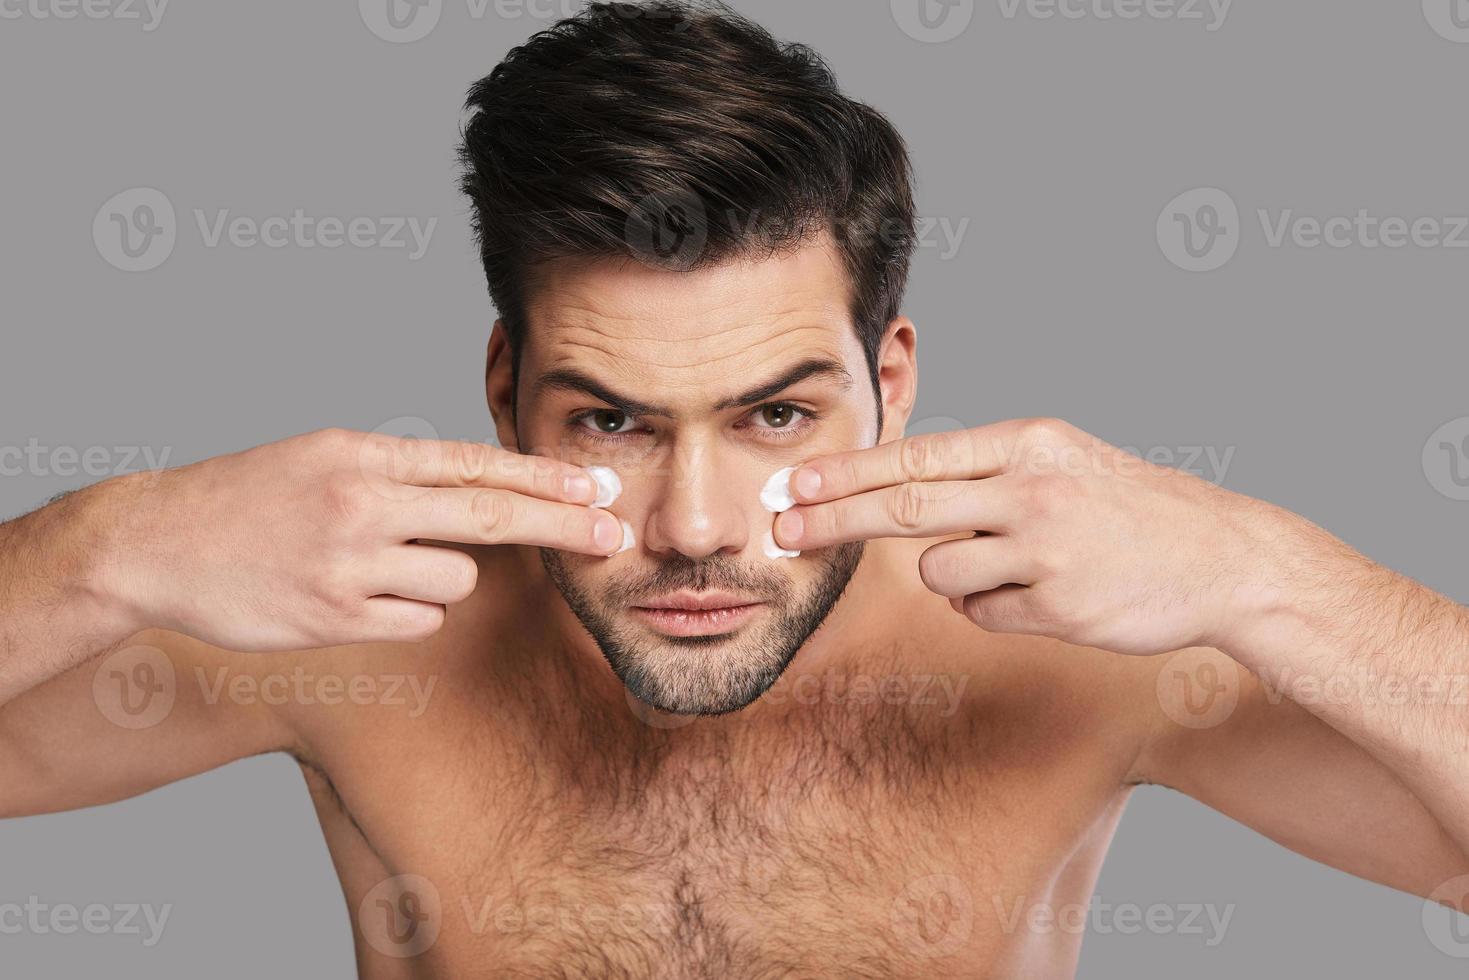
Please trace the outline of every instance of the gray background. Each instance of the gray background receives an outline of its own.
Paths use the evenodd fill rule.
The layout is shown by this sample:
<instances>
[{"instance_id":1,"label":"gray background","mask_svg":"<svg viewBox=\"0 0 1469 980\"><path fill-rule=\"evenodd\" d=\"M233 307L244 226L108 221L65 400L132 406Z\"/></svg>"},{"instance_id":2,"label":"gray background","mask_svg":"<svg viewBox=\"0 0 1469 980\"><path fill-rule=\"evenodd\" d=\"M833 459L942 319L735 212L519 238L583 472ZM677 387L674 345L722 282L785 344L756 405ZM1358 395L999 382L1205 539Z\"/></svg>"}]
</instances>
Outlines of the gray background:
<instances>
[{"instance_id":1,"label":"gray background","mask_svg":"<svg viewBox=\"0 0 1469 980\"><path fill-rule=\"evenodd\" d=\"M736 5L784 37L810 42L830 59L848 91L889 113L910 140L924 215L970 224L957 256L921 248L906 309L920 325L921 415L930 427L1039 414L1061 416L1115 443L1183 455L1195 445L1232 453L1224 484L1302 512L1376 558L1463 601L1469 505L1436 490L1446 475L1424 464L1423 445L1442 423L1467 416L1466 249L1270 248L1254 211L1441 218L1469 214L1463 105L1469 50L1433 31L1418 3L1238 2L1218 31L1197 20L1007 17L998 0L961 6L973 19L956 39L931 44L904 32L886 0L747 0ZM453 153L464 89L567 4L490 2L478 18L464 0L445 0L436 29L412 44L377 38L352 3L177 3L151 32L135 19L0 18L0 275L3 279L0 446L72 447L146 447L179 464L330 424L369 429L420 416L445 438L488 438L480 371L491 314L455 187ZM298 772L283 756L246 761L111 807L0 824L0 901L172 903L174 912L157 947L126 936L0 935L0 975L7 977L347 977L353 973L347 914ZM1235 904L1226 941L1208 949L1199 936L1088 934L1082 977L1464 976L1465 967L1426 940L1420 901L1310 863L1182 797L1147 790L1135 797L1100 880L1104 902ZM440 218L426 257L411 262L403 249L204 246L192 210L263 217L300 208L315 216ZM1204 185L1225 189L1241 210L1238 254L1217 272L1182 272L1160 250L1154 222L1174 195ZM161 189L178 211L178 244L158 269L127 274L107 263L90 230L104 200L135 186ZM0 516L12 516L89 481L53 461L0 479Z\"/></svg>"}]
</instances>

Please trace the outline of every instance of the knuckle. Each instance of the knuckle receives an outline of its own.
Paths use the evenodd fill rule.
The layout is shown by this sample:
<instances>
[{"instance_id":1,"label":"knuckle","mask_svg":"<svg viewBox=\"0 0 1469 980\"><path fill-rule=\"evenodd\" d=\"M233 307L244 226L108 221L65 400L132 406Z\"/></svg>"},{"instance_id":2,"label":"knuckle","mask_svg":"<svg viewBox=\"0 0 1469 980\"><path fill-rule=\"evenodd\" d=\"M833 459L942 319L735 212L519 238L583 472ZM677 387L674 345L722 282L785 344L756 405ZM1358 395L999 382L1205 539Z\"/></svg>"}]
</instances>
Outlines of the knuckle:
<instances>
[{"instance_id":1,"label":"knuckle","mask_svg":"<svg viewBox=\"0 0 1469 980\"><path fill-rule=\"evenodd\" d=\"M511 531L515 516L515 508L510 496L501 492L490 490L477 492L471 499L470 507L472 524L475 531L484 542L491 543L501 543L507 539Z\"/></svg>"},{"instance_id":2,"label":"knuckle","mask_svg":"<svg viewBox=\"0 0 1469 980\"><path fill-rule=\"evenodd\" d=\"M310 441L317 444L321 448L327 450L337 450L346 448L350 441L350 433L345 429L338 427L329 427L312 432L309 437Z\"/></svg>"},{"instance_id":3,"label":"knuckle","mask_svg":"<svg viewBox=\"0 0 1469 980\"><path fill-rule=\"evenodd\" d=\"M325 612L325 618L339 620L343 620L354 614L360 604L360 598L342 571L332 571L324 575L316 584L315 593L317 600Z\"/></svg>"},{"instance_id":4,"label":"knuckle","mask_svg":"<svg viewBox=\"0 0 1469 980\"><path fill-rule=\"evenodd\" d=\"M946 453L947 439L941 434L914 437L905 442L900 454L900 466L904 479L909 482L920 482L935 479L941 475Z\"/></svg>"},{"instance_id":5,"label":"knuckle","mask_svg":"<svg viewBox=\"0 0 1469 980\"><path fill-rule=\"evenodd\" d=\"M1061 419L1050 417L1039 417L1024 420L1022 424L1022 432L1026 442L1032 445L1056 447L1068 444L1072 439L1074 428Z\"/></svg>"},{"instance_id":6,"label":"knuckle","mask_svg":"<svg viewBox=\"0 0 1469 980\"><path fill-rule=\"evenodd\" d=\"M351 477L340 477L326 481L323 487L324 504L328 520L334 525L340 527L355 527L365 520L373 507L372 493L362 480Z\"/></svg>"},{"instance_id":7,"label":"knuckle","mask_svg":"<svg viewBox=\"0 0 1469 980\"><path fill-rule=\"evenodd\" d=\"M539 456L521 456L517 454L506 453L496 461L500 472L510 479L521 478L536 494L545 495L552 491L559 490L556 467L551 461Z\"/></svg>"},{"instance_id":8,"label":"knuckle","mask_svg":"<svg viewBox=\"0 0 1469 980\"><path fill-rule=\"evenodd\" d=\"M922 526L928 510L928 504L925 498L922 485L914 483L906 483L894 489L888 499L888 515L894 524L906 530L916 530Z\"/></svg>"},{"instance_id":9,"label":"knuckle","mask_svg":"<svg viewBox=\"0 0 1469 980\"><path fill-rule=\"evenodd\" d=\"M484 448L469 442L453 442L448 448L447 470L458 480L467 485L473 485L479 483L485 475L487 462Z\"/></svg>"}]
</instances>

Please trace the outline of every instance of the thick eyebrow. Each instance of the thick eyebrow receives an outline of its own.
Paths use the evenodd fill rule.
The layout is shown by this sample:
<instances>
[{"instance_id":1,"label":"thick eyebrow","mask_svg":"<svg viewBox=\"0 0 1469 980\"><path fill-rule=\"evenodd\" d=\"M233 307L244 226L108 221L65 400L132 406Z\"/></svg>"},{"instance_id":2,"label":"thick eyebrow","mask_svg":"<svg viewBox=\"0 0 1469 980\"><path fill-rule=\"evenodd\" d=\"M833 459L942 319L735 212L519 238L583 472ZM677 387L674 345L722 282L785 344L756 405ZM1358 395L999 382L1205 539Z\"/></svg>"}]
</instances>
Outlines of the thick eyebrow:
<instances>
[{"instance_id":1,"label":"thick eyebrow","mask_svg":"<svg viewBox=\"0 0 1469 980\"><path fill-rule=\"evenodd\" d=\"M852 382L850 374L840 362L831 358L815 357L800 362L778 376L743 393L723 400L713 407L717 411L738 407L753 406L772 398L791 386L810 378L823 377L836 381L842 390L850 389Z\"/></svg>"},{"instance_id":2,"label":"thick eyebrow","mask_svg":"<svg viewBox=\"0 0 1469 980\"><path fill-rule=\"evenodd\" d=\"M770 399L786 389L804 380L816 377L825 377L836 381L844 391L852 386L852 376L839 361L830 358L816 357L801 361L776 377L742 393L722 400L713 407L716 412L735 407L753 406ZM534 387L538 393L554 390L582 393L614 406L617 410L634 417L674 418L675 414L671 409L632 398L613 391L594 379L573 368L551 370L538 378Z\"/></svg>"},{"instance_id":3,"label":"thick eyebrow","mask_svg":"<svg viewBox=\"0 0 1469 980\"><path fill-rule=\"evenodd\" d=\"M537 392L558 390L582 393L615 406L617 410L631 416L672 418L674 414L671 410L616 393L581 372L569 368L549 371L540 377L534 385Z\"/></svg>"}]
</instances>

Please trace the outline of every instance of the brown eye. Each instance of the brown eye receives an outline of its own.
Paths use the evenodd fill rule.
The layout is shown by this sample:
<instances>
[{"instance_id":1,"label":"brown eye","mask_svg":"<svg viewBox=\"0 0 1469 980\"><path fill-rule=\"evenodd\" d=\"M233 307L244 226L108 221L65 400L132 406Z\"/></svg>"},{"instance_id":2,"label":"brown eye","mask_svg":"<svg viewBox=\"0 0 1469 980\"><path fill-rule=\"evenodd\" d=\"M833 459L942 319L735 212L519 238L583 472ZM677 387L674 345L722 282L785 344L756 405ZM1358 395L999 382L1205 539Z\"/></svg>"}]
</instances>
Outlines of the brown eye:
<instances>
[{"instance_id":1,"label":"brown eye","mask_svg":"<svg viewBox=\"0 0 1469 980\"><path fill-rule=\"evenodd\" d=\"M597 431L608 434L621 432L629 421L629 417L623 412L616 410L605 409L595 411L584 417L582 421Z\"/></svg>"},{"instance_id":2,"label":"brown eye","mask_svg":"<svg viewBox=\"0 0 1469 980\"><path fill-rule=\"evenodd\" d=\"M795 412L793 406L786 404L774 404L761 407L762 419L766 426L773 428L783 428L787 426L794 420Z\"/></svg>"}]
</instances>

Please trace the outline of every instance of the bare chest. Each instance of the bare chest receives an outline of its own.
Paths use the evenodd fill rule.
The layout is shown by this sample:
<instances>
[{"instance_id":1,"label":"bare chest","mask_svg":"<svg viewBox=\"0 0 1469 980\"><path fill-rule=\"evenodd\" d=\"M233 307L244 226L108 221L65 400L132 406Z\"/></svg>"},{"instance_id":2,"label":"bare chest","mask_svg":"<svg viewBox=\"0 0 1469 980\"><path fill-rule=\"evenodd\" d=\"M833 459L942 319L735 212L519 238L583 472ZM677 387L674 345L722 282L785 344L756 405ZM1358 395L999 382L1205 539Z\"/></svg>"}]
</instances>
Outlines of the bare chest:
<instances>
[{"instance_id":1,"label":"bare chest","mask_svg":"<svg viewBox=\"0 0 1469 980\"><path fill-rule=\"evenodd\" d=\"M354 772L340 789L354 821L323 822L348 887L365 975L646 977L945 976L1067 975L1080 938L1028 929L1030 907L1086 900L1121 807L1121 793L1093 754L1046 733L959 713L945 719L904 706L879 706L830 720L724 721L665 731L558 723L537 728L532 717L482 738L459 727L418 732L412 768Z\"/></svg>"}]
</instances>

